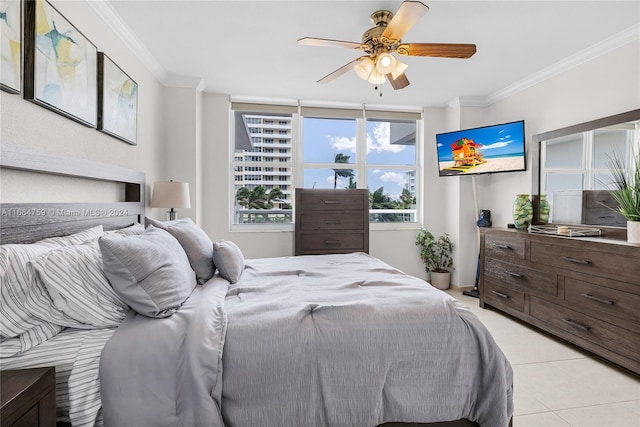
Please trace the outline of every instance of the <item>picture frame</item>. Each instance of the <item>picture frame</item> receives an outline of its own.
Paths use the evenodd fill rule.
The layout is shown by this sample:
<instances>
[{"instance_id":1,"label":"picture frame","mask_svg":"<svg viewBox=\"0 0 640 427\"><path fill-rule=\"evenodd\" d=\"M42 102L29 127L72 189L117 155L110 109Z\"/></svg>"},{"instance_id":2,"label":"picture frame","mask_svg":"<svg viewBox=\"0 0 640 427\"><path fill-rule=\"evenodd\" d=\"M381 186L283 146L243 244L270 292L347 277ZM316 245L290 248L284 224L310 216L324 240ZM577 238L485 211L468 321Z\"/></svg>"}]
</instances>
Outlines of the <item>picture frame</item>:
<instances>
[{"instance_id":1,"label":"picture frame","mask_svg":"<svg viewBox=\"0 0 640 427\"><path fill-rule=\"evenodd\" d=\"M22 91L22 27L23 17L21 0L0 0L0 30L1 34L0 41L0 89L6 92L18 94Z\"/></svg>"},{"instance_id":2,"label":"picture frame","mask_svg":"<svg viewBox=\"0 0 640 427\"><path fill-rule=\"evenodd\" d=\"M24 76L23 97L28 100L89 127L95 128L97 124L97 48L80 31L46 0L24 1Z\"/></svg>"},{"instance_id":3,"label":"picture frame","mask_svg":"<svg viewBox=\"0 0 640 427\"><path fill-rule=\"evenodd\" d=\"M137 103L138 87L137 83L103 52L98 52L98 124L97 129L109 135L132 145L137 145Z\"/></svg>"}]
</instances>

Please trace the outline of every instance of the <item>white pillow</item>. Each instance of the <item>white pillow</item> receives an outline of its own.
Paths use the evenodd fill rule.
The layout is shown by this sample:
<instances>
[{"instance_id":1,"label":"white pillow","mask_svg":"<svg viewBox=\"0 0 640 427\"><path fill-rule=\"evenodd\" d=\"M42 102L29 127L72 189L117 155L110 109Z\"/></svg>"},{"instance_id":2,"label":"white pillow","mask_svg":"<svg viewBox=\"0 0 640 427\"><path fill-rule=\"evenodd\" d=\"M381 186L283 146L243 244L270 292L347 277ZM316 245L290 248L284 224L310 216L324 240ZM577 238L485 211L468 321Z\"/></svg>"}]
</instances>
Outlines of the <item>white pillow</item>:
<instances>
[{"instance_id":1,"label":"white pillow","mask_svg":"<svg viewBox=\"0 0 640 427\"><path fill-rule=\"evenodd\" d=\"M55 308L70 320L65 326L80 328L116 327L124 318L129 308L116 294L109 283L103 271L102 256L97 239L83 244L64 247L48 252L29 262L29 266L35 270L37 280L46 288Z\"/></svg>"},{"instance_id":2,"label":"white pillow","mask_svg":"<svg viewBox=\"0 0 640 427\"><path fill-rule=\"evenodd\" d=\"M41 320L46 317L52 304L42 286L34 280L33 271L28 268L28 262L54 249L81 243L98 238L103 235L103 229L101 225L87 230L67 236L50 238L31 244L12 244L0 245L0 337L5 338L21 337L21 352L47 340L62 330L62 326Z\"/></svg>"},{"instance_id":3,"label":"white pillow","mask_svg":"<svg viewBox=\"0 0 640 427\"><path fill-rule=\"evenodd\" d=\"M213 243L213 260L221 276L231 283L236 283L243 273L245 266L243 253L240 249L234 242L221 240Z\"/></svg>"},{"instance_id":4,"label":"white pillow","mask_svg":"<svg viewBox=\"0 0 640 427\"><path fill-rule=\"evenodd\" d=\"M198 283L203 284L215 274L215 266L212 259L213 253L212 242L206 233L196 224L189 218L185 218L166 222L158 221L150 218L146 218L146 224L151 225L169 232L174 237L179 241L186 253L192 268L195 272Z\"/></svg>"},{"instance_id":5,"label":"white pillow","mask_svg":"<svg viewBox=\"0 0 640 427\"><path fill-rule=\"evenodd\" d=\"M104 272L118 296L137 312L148 317L159 318L171 316L187 299L196 285L195 273L191 268L186 253L176 238L167 232L151 225L142 234L122 237L104 236L98 240L103 259Z\"/></svg>"}]
</instances>

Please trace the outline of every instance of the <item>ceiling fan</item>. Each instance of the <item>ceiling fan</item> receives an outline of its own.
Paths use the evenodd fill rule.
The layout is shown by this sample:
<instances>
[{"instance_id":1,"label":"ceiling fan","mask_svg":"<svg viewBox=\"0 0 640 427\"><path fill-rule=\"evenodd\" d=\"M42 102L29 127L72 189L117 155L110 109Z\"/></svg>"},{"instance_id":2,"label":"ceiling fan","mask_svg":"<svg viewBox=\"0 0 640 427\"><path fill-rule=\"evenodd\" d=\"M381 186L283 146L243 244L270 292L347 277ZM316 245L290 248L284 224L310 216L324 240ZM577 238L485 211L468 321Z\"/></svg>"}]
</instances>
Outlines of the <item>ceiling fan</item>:
<instances>
[{"instance_id":1,"label":"ceiling fan","mask_svg":"<svg viewBox=\"0 0 640 427\"><path fill-rule=\"evenodd\" d=\"M401 39L430 8L419 1L405 0L395 14L387 10L380 10L375 12L370 16L374 26L363 33L361 43L328 39L305 37L298 40L299 45L351 48L363 51L365 55L359 57L320 79L317 83L327 83L353 69L359 77L371 83L376 85L376 89L387 79L395 90L402 89L410 84L404 72L409 67L391 53L403 56L417 56L455 58L470 58L476 51L476 44L426 43L402 43Z\"/></svg>"}]
</instances>

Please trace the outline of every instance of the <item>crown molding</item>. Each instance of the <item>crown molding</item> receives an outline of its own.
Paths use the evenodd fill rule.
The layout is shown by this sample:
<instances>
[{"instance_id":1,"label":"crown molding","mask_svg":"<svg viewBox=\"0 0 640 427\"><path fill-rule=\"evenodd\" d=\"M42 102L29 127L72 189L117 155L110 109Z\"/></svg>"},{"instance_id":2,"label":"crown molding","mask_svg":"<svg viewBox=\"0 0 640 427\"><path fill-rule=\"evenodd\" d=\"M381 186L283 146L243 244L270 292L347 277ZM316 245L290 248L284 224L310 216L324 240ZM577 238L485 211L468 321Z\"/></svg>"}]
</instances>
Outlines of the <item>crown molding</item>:
<instances>
[{"instance_id":1,"label":"crown molding","mask_svg":"<svg viewBox=\"0 0 640 427\"><path fill-rule=\"evenodd\" d=\"M486 96L486 106L490 105L504 99L569 70L575 67L621 47L629 43L640 39L640 24L637 24L610 37L540 71L528 77L513 84Z\"/></svg>"},{"instance_id":2,"label":"crown molding","mask_svg":"<svg viewBox=\"0 0 640 427\"><path fill-rule=\"evenodd\" d=\"M179 88L185 88L194 89L198 92L204 91L205 85L204 80L198 77L194 77L177 75L166 75L163 84L165 86Z\"/></svg>"},{"instance_id":3,"label":"crown molding","mask_svg":"<svg viewBox=\"0 0 640 427\"><path fill-rule=\"evenodd\" d=\"M123 21L121 17L115 11L106 1L97 1L85 0L85 3L90 6L103 21L106 26L131 50L134 55L140 59L144 66L163 84L167 77L165 70Z\"/></svg>"},{"instance_id":4,"label":"crown molding","mask_svg":"<svg viewBox=\"0 0 640 427\"><path fill-rule=\"evenodd\" d=\"M546 80L563 73L573 68L632 42L640 39L640 24L636 24L592 46L523 79L511 85L485 96L477 96L467 97L463 96L455 98L448 102L447 106L451 108L470 107L485 107L514 95Z\"/></svg>"}]
</instances>

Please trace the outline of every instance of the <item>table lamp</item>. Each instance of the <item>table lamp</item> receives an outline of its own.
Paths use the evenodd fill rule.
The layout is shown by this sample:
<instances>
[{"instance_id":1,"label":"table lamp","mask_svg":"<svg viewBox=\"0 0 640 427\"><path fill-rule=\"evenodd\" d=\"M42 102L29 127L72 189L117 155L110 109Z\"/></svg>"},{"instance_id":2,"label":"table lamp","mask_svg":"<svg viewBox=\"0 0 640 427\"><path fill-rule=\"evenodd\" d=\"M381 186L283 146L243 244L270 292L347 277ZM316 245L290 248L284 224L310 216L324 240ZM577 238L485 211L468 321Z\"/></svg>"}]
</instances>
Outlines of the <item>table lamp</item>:
<instances>
[{"instance_id":1,"label":"table lamp","mask_svg":"<svg viewBox=\"0 0 640 427\"><path fill-rule=\"evenodd\" d=\"M173 208L190 208L190 203L189 184L185 182L179 182L170 180L172 181L158 181L154 183L151 201L151 207L156 208L171 208L167 213L167 220L176 220L176 212Z\"/></svg>"}]
</instances>

